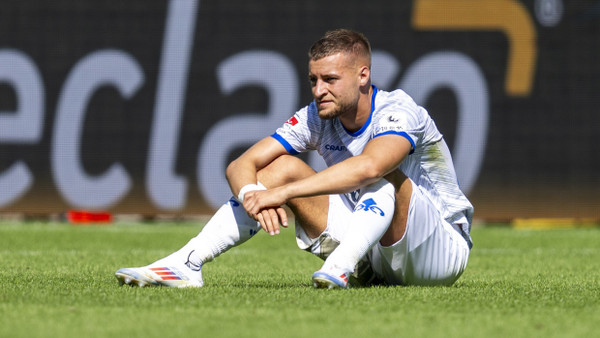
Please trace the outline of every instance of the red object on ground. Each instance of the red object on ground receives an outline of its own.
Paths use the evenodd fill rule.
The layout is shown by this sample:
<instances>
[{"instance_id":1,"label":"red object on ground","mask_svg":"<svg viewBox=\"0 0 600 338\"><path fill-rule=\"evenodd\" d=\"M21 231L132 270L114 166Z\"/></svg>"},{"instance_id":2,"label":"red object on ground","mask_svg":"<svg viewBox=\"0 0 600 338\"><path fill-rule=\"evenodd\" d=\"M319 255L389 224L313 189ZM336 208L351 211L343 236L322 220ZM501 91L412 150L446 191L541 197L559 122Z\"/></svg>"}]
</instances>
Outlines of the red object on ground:
<instances>
[{"instance_id":1,"label":"red object on ground","mask_svg":"<svg viewBox=\"0 0 600 338\"><path fill-rule=\"evenodd\" d=\"M95 211L93 212L89 211L77 210L69 210L67 214L67 218L69 222L73 224L92 223L112 223L112 215L108 212Z\"/></svg>"}]
</instances>

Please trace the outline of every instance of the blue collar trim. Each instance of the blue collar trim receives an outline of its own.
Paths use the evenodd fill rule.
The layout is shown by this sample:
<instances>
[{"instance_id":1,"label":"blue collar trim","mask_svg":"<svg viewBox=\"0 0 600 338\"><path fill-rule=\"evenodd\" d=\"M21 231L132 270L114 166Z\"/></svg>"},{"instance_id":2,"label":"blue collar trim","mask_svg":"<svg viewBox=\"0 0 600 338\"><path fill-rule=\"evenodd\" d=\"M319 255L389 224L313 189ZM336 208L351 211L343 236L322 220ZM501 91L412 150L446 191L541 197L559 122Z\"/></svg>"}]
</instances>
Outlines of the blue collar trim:
<instances>
[{"instance_id":1,"label":"blue collar trim","mask_svg":"<svg viewBox=\"0 0 600 338\"><path fill-rule=\"evenodd\" d=\"M376 86L372 85L373 90L371 102L371 109L369 117L365 123L359 130L355 132L351 132L346 129L342 123L342 126L347 133L352 137L356 137L362 134L370 124L372 119L373 113L375 109L375 100L378 90Z\"/></svg>"}]
</instances>

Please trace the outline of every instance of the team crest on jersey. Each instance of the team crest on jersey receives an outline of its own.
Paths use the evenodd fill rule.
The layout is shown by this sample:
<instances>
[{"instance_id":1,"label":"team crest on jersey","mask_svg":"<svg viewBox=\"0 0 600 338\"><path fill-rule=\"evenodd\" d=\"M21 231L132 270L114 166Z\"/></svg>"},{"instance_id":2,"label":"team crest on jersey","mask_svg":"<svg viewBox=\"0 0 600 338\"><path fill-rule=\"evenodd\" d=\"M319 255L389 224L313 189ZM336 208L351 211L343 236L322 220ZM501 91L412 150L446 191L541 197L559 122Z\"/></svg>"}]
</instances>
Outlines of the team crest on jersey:
<instances>
[{"instance_id":1,"label":"team crest on jersey","mask_svg":"<svg viewBox=\"0 0 600 338\"><path fill-rule=\"evenodd\" d=\"M294 116L293 116L288 120L287 119L286 124L288 124L292 126L296 125L298 122L297 118Z\"/></svg>"}]
</instances>

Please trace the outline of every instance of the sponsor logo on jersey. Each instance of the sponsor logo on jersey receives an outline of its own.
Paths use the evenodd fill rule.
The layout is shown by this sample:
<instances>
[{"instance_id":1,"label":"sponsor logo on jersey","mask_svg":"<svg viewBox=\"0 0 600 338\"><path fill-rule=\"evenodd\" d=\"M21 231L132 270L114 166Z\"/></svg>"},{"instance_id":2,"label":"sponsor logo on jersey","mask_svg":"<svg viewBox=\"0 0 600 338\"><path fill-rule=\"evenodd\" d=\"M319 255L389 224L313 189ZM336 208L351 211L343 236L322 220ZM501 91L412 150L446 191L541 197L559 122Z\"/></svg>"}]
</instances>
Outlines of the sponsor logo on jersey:
<instances>
[{"instance_id":1,"label":"sponsor logo on jersey","mask_svg":"<svg viewBox=\"0 0 600 338\"><path fill-rule=\"evenodd\" d=\"M326 144L324 148L327 150L336 151L345 151L348 149L345 146L335 145Z\"/></svg>"},{"instance_id":2,"label":"sponsor logo on jersey","mask_svg":"<svg viewBox=\"0 0 600 338\"><path fill-rule=\"evenodd\" d=\"M370 211L380 215L380 216L384 216L385 215L383 211L378 207L375 201L371 198L365 200L355 208L354 212L361 211Z\"/></svg>"},{"instance_id":3,"label":"sponsor logo on jersey","mask_svg":"<svg viewBox=\"0 0 600 338\"><path fill-rule=\"evenodd\" d=\"M297 118L294 116L293 116L288 120L287 119L286 124L288 124L292 126L296 125L298 122Z\"/></svg>"},{"instance_id":4,"label":"sponsor logo on jersey","mask_svg":"<svg viewBox=\"0 0 600 338\"><path fill-rule=\"evenodd\" d=\"M399 119L391 115L389 116L388 117L389 122L399 122Z\"/></svg>"}]
</instances>

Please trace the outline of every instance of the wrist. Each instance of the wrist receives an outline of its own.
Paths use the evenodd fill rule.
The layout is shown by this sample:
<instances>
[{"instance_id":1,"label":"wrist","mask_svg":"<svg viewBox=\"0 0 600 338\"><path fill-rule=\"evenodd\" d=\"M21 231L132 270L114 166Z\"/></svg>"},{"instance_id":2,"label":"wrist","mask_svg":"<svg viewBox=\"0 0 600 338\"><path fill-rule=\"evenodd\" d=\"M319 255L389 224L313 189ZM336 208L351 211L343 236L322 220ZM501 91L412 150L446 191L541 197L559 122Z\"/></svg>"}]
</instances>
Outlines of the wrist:
<instances>
[{"instance_id":1,"label":"wrist","mask_svg":"<svg viewBox=\"0 0 600 338\"><path fill-rule=\"evenodd\" d=\"M281 187L280 186L281 192L285 201L286 204L290 199L291 199L298 196L294 196L294 189L292 185L288 184Z\"/></svg>"},{"instance_id":2,"label":"wrist","mask_svg":"<svg viewBox=\"0 0 600 338\"><path fill-rule=\"evenodd\" d=\"M241 188L238 194L237 198L239 202L243 203L244 197L245 194L250 191L262 190L266 190L266 188L260 184L247 184Z\"/></svg>"}]
</instances>

